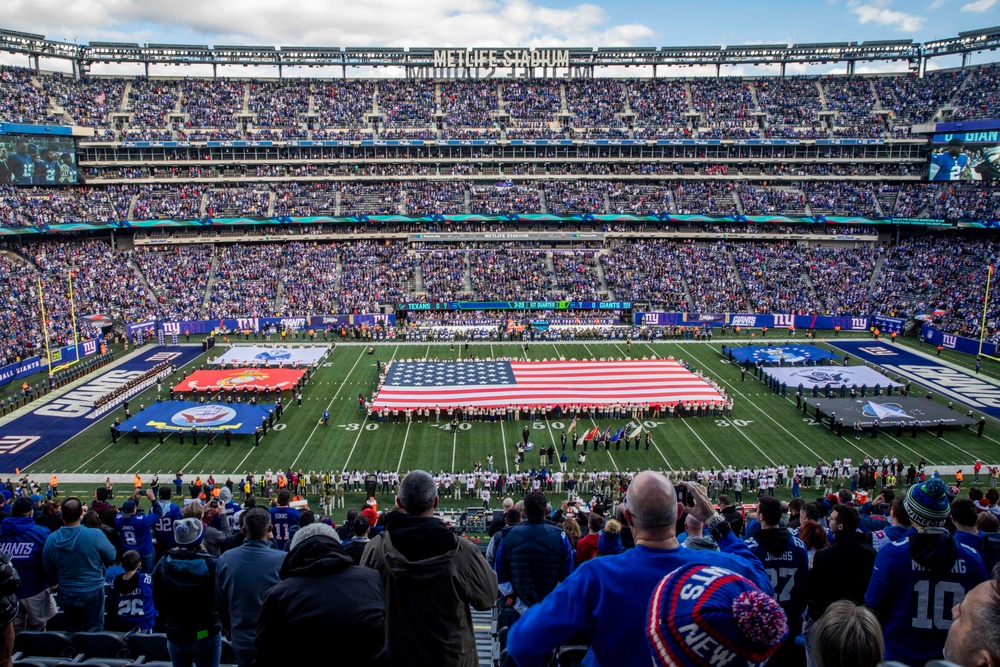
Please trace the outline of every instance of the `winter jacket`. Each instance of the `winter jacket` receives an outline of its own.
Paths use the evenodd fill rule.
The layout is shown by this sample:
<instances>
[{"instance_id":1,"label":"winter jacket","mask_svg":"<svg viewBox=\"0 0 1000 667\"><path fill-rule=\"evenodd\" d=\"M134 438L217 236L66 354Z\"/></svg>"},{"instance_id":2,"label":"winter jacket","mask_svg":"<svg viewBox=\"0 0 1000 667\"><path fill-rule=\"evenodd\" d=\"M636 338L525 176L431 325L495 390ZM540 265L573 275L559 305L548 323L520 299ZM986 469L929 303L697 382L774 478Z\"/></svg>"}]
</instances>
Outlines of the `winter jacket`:
<instances>
[{"instance_id":1,"label":"winter jacket","mask_svg":"<svg viewBox=\"0 0 1000 667\"><path fill-rule=\"evenodd\" d=\"M837 533L834 544L815 553L812 567L807 574L808 606L809 617L814 620L818 620L829 605L836 601L846 599L858 604L863 604L877 553L871 543L870 534L842 531Z\"/></svg>"},{"instance_id":2,"label":"winter jacket","mask_svg":"<svg viewBox=\"0 0 1000 667\"><path fill-rule=\"evenodd\" d=\"M256 654L254 665L268 667L288 662L288 639L295 637L295 651L303 655L320 656L328 653L330 646L337 646L337 663L383 667L388 665L385 623L385 602L379 574L370 569L356 566L335 537L314 535L300 541L288 554L279 572L281 581L268 591L260 610L259 627L255 640Z\"/></svg>"},{"instance_id":3,"label":"winter jacket","mask_svg":"<svg viewBox=\"0 0 1000 667\"><path fill-rule=\"evenodd\" d=\"M168 640L177 643L191 643L201 636L213 636L221 631L221 626L215 599L215 585L217 560L203 551L195 551L188 549L173 549L155 565L153 576L153 589L155 605L161 617Z\"/></svg>"},{"instance_id":4,"label":"winter jacket","mask_svg":"<svg viewBox=\"0 0 1000 667\"><path fill-rule=\"evenodd\" d=\"M6 554L0 554L0 627L4 627L14 620L18 612L18 600L15 593L19 586L20 582L19 574Z\"/></svg>"},{"instance_id":5,"label":"winter jacket","mask_svg":"<svg viewBox=\"0 0 1000 667\"><path fill-rule=\"evenodd\" d=\"M36 524L30 516L9 517L0 524L0 551L9 556L20 577L20 585L17 590L18 598L25 599L34 596L48 588L48 581L45 573L42 556L45 542L50 534L49 530Z\"/></svg>"},{"instance_id":6,"label":"winter jacket","mask_svg":"<svg viewBox=\"0 0 1000 667\"><path fill-rule=\"evenodd\" d=\"M435 517L412 516L392 511L385 521L386 531L371 540L362 557L361 564L378 572L384 588L386 604L386 635L391 663L416 667L474 667L479 664L469 605L484 612L492 607L496 598L497 578L476 546L464 539L460 539Z\"/></svg>"},{"instance_id":7,"label":"winter jacket","mask_svg":"<svg viewBox=\"0 0 1000 667\"><path fill-rule=\"evenodd\" d=\"M600 535L597 533L589 533L579 539L576 546L576 564L579 565L595 557L596 557Z\"/></svg>"}]
</instances>

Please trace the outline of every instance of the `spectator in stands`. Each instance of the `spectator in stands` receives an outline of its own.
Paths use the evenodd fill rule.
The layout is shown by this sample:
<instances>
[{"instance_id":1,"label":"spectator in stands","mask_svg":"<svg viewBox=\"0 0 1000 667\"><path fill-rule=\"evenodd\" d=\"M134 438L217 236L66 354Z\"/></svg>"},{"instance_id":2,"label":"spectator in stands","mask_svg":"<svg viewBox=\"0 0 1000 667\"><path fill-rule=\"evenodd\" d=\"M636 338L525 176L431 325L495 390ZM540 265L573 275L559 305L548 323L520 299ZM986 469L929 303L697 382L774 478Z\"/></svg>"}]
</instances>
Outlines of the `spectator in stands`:
<instances>
[{"instance_id":1,"label":"spectator in stands","mask_svg":"<svg viewBox=\"0 0 1000 667\"><path fill-rule=\"evenodd\" d=\"M122 544L129 549L137 551L143 559L143 570L149 574L153 571L156 561L156 556L152 540L152 529L162 516L163 509L152 490L147 490L145 494L151 505L151 511L146 514L138 514L138 502L141 497L140 491L137 487L132 497L124 502L121 509L115 518L115 527L119 533Z\"/></svg>"},{"instance_id":2,"label":"spectator in stands","mask_svg":"<svg viewBox=\"0 0 1000 667\"><path fill-rule=\"evenodd\" d=\"M277 546L280 550L284 550L285 545L291 538L293 532L292 527L297 527L301 516L298 510L289 506L291 499L291 492L287 489L283 489L277 493L277 506L270 509L272 529Z\"/></svg>"},{"instance_id":3,"label":"spectator in stands","mask_svg":"<svg viewBox=\"0 0 1000 667\"><path fill-rule=\"evenodd\" d=\"M43 563L49 583L58 586L58 602L66 617L67 632L102 631L104 623L105 580L104 569L115 561L115 549L102 532L84 528L81 524L83 506L78 498L70 497L63 501L61 508L63 527L48 536L43 549Z\"/></svg>"},{"instance_id":4,"label":"spectator in stands","mask_svg":"<svg viewBox=\"0 0 1000 667\"><path fill-rule=\"evenodd\" d=\"M648 604L648 620L645 624L649 650L657 667L671 667L678 664L705 667L722 664L763 665L777 651L790 632L783 609L767 593L763 592L750 580L720 566L710 566L691 563L678 568L665 577L655 588ZM715 638L725 638L724 642Z\"/></svg>"},{"instance_id":5,"label":"spectator in stands","mask_svg":"<svg viewBox=\"0 0 1000 667\"><path fill-rule=\"evenodd\" d=\"M175 546L173 535L173 524L181 518L181 508L171 501L172 489L165 485L158 488L159 499L158 503L161 508L161 519L154 524L153 531L155 538L155 549L157 559L161 558L164 554Z\"/></svg>"},{"instance_id":6,"label":"spectator in stands","mask_svg":"<svg viewBox=\"0 0 1000 667\"><path fill-rule=\"evenodd\" d=\"M595 512L591 512L587 517L588 534L580 538L576 546L576 564L578 565L595 557L597 553L598 544L601 531L604 525L604 520L602 516Z\"/></svg>"},{"instance_id":7,"label":"spectator in stands","mask_svg":"<svg viewBox=\"0 0 1000 667\"><path fill-rule=\"evenodd\" d=\"M345 664L383 666L389 664L386 640L386 607L382 583L377 572L357 567L342 547L334 529L322 522L300 528L291 541L291 548L280 571L281 581L268 592L260 609L259 631L256 637L257 665L276 665L287 661L289 647L286 642L289 637L296 637L294 649L307 656L323 655L334 645L338 662ZM431 664L407 655L396 664ZM427 646L428 652L439 647Z\"/></svg>"},{"instance_id":8,"label":"spectator in stands","mask_svg":"<svg viewBox=\"0 0 1000 667\"><path fill-rule=\"evenodd\" d=\"M547 502L544 494L539 491L531 491L524 499L524 510L526 521L510 529L497 546L495 567L500 592L507 597L517 614L522 614L533 605L537 604L573 571L574 552L564 531L545 521L547 514ZM593 548L596 555L596 541Z\"/></svg>"},{"instance_id":9,"label":"spectator in stands","mask_svg":"<svg viewBox=\"0 0 1000 667\"><path fill-rule=\"evenodd\" d=\"M115 577L111 587L113 598L112 608L116 610L117 622L130 631L152 633L157 614L153 598L151 574L140 572L141 556L136 550L129 550L122 556L122 566L125 571Z\"/></svg>"},{"instance_id":10,"label":"spectator in stands","mask_svg":"<svg viewBox=\"0 0 1000 667\"><path fill-rule=\"evenodd\" d=\"M737 535L742 535L744 524L743 514L740 508L732 503L729 495L722 493L719 497L719 511L730 524L733 533Z\"/></svg>"},{"instance_id":11,"label":"spectator in stands","mask_svg":"<svg viewBox=\"0 0 1000 667\"><path fill-rule=\"evenodd\" d=\"M951 505L950 522L955 529L954 536L957 542L972 548L983 558L983 540L976 526L977 518L977 511L972 501L965 498L956 498Z\"/></svg>"},{"instance_id":12,"label":"spectator in stands","mask_svg":"<svg viewBox=\"0 0 1000 667\"><path fill-rule=\"evenodd\" d=\"M761 527L747 542L748 549L760 560L775 586L776 598L786 613L791 631L791 639L785 642L770 661L771 665L794 665L795 637L802 631L802 617L807 601L807 577L809 562L804 543L792 535L788 529L781 526L783 511L781 501L772 496L761 496L758 503L757 514Z\"/></svg>"},{"instance_id":13,"label":"spectator in stands","mask_svg":"<svg viewBox=\"0 0 1000 667\"><path fill-rule=\"evenodd\" d=\"M194 661L201 667L218 667L221 654L221 626L215 594L216 587L217 559L208 555L203 546L204 526L200 518L186 517L174 523L174 536L177 547L168 553L157 565L153 573L154 602L163 619L171 661L174 667L188 667Z\"/></svg>"},{"instance_id":14,"label":"spectator in stands","mask_svg":"<svg viewBox=\"0 0 1000 667\"><path fill-rule=\"evenodd\" d=\"M461 667L478 665L478 661L469 605L481 611L490 609L495 601L497 584L495 575L475 546L451 532L433 513L438 503L437 487L432 476L418 469L407 474L399 484L396 507L384 520L385 530L370 542L362 558L362 565L377 570L385 588L386 606L386 634L391 662L395 664L427 664Z\"/></svg>"},{"instance_id":15,"label":"spectator in stands","mask_svg":"<svg viewBox=\"0 0 1000 667\"><path fill-rule=\"evenodd\" d=\"M695 500L688 510L707 525L723 553L681 549L675 536L679 506L673 483L659 472L645 471L635 476L627 491L625 519L632 529L636 547L618 556L593 559L580 567L540 603L531 607L511 629L508 638L508 653L520 667L531 667L544 664L550 652L583 631L591 643L586 663L608 665L639 665L649 663L649 654L644 635L647 602L664 574L687 564L697 563L726 568L748 578L767 594L772 594L770 581L761 563L732 532L728 522L715 512L704 488L696 482L682 482Z\"/></svg>"},{"instance_id":16,"label":"spectator in stands","mask_svg":"<svg viewBox=\"0 0 1000 667\"><path fill-rule=\"evenodd\" d=\"M949 621L946 617L945 600L959 605L966 594L989 577L978 554L972 549L960 544L947 532L946 525L950 512L949 490L939 478L934 477L910 487L904 500L904 508L917 531L901 540L885 545L876 557L874 569L864 602L876 611L883 626L887 659L918 665L941 658Z\"/></svg>"},{"instance_id":17,"label":"spectator in stands","mask_svg":"<svg viewBox=\"0 0 1000 667\"><path fill-rule=\"evenodd\" d=\"M965 667L993 666L1000 664L1000 636L997 632L1000 622L1000 568L994 568L991 579L980 584L966 594L963 600L952 609L952 621L949 628L944 650L944 658Z\"/></svg>"},{"instance_id":18,"label":"spectator in stands","mask_svg":"<svg viewBox=\"0 0 1000 667\"><path fill-rule=\"evenodd\" d=\"M16 591L20 583L18 571L14 567L9 556L5 553L0 553L0 664L11 665L11 661L15 638L13 621L18 612L19 606Z\"/></svg>"},{"instance_id":19,"label":"spectator in stands","mask_svg":"<svg viewBox=\"0 0 1000 667\"><path fill-rule=\"evenodd\" d=\"M360 565L361 557L370 540L369 535L371 525L368 517L363 515L355 519L353 527L353 534L350 540L344 541L342 545L346 553L354 560L355 564Z\"/></svg>"},{"instance_id":20,"label":"spectator in stands","mask_svg":"<svg viewBox=\"0 0 1000 667\"><path fill-rule=\"evenodd\" d=\"M17 591L19 610L15 623L15 628L37 631L45 630L46 622L56 614L56 607L43 564L42 556L44 545L50 533L49 529L36 524L32 516L33 510L31 501L26 498L19 498L12 504L11 515L0 523L0 553L8 554L21 579Z\"/></svg>"},{"instance_id":21,"label":"spectator in stands","mask_svg":"<svg viewBox=\"0 0 1000 667\"><path fill-rule=\"evenodd\" d=\"M812 642L807 644L810 654L814 659L816 667L837 667L848 665L855 667L875 667L883 660L884 648L882 630L874 613L864 606L858 606L848 600L841 600L831 604L812 630Z\"/></svg>"},{"instance_id":22,"label":"spectator in stands","mask_svg":"<svg viewBox=\"0 0 1000 667\"><path fill-rule=\"evenodd\" d=\"M242 531L245 537L242 545L223 553L218 562L216 581L216 598L219 604L220 620L232 643L239 667L251 667L255 656L254 639L257 633L258 621L262 602L269 589L280 582L279 572L286 554L271 547L271 516L265 508L255 507L244 512Z\"/></svg>"},{"instance_id":23,"label":"spectator in stands","mask_svg":"<svg viewBox=\"0 0 1000 667\"><path fill-rule=\"evenodd\" d=\"M487 548L485 556L490 567L495 569L497 548L505 535L509 532L508 527L517 526L522 522L521 511L513 507L506 510L504 516L504 528L493 535Z\"/></svg>"}]
</instances>

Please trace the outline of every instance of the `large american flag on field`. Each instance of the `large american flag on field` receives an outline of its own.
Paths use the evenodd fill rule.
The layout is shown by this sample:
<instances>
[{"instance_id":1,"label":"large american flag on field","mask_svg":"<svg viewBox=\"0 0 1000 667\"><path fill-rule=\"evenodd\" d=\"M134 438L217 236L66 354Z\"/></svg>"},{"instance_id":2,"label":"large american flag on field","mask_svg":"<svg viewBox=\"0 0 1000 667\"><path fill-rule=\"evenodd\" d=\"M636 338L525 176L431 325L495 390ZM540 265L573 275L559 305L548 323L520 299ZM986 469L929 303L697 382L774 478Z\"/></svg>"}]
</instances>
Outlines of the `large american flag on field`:
<instances>
[{"instance_id":1,"label":"large american flag on field","mask_svg":"<svg viewBox=\"0 0 1000 667\"><path fill-rule=\"evenodd\" d=\"M674 404L678 402L717 402L725 400L717 390L675 361L654 359L617 361L536 361L519 362L497 361L464 362L416 361L392 362L384 384L373 403L376 408L412 408L458 406L494 407L542 405L594 405L620 403Z\"/></svg>"}]
</instances>

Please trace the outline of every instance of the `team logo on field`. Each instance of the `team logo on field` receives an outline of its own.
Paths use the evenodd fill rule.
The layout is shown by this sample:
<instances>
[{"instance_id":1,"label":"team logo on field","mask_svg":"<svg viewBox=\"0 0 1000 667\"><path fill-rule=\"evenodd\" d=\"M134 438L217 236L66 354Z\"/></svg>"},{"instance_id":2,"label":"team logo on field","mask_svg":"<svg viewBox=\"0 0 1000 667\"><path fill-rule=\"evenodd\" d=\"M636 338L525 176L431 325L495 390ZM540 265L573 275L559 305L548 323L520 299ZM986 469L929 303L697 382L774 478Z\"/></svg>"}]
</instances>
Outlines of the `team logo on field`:
<instances>
[{"instance_id":1,"label":"team logo on field","mask_svg":"<svg viewBox=\"0 0 1000 667\"><path fill-rule=\"evenodd\" d=\"M270 378L270 374L265 372L259 371L248 370L242 371L235 375L222 379L217 382L218 386L223 387L240 387L246 384L258 384Z\"/></svg>"},{"instance_id":2,"label":"team logo on field","mask_svg":"<svg viewBox=\"0 0 1000 667\"><path fill-rule=\"evenodd\" d=\"M171 419L172 423L178 426L205 427L217 427L231 422L237 415L236 411L224 405L206 405L183 410L173 415Z\"/></svg>"},{"instance_id":3,"label":"team logo on field","mask_svg":"<svg viewBox=\"0 0 1000 667\"><path fill-rule=\"evenodd\" d=\"M876 403L869 401L862 409L863 414L868 417L872 417L880 420L895 419L916 419L907 413L899 404L893 403Z\"/></svg>"},{"instance_id":4,"label":"team logo on field","mask_svg":"<svg viewBox=\"0 0 1000 667\"><path fill-rule=\"evenodd\" d=\"M840 384L844 382L845 374L841 372L834 372L822 370L812 370L804 373L796 373L794 377L804 380L808 380L817 385L834 384Z\"/></svg>"},{"instance_id":5,"label":"team logo on field","mask_svg":"<svg viewBox=\"0 0 1000 667\"><path fill-rule=\"evenodd\" d=\"M10 435L0 437L0 454L14 454L24 449L34 443L40 440L40 436L23 436Z\"/></svg>"},{"instance_id":6,"label":"team logo on field","mask_svg":"<svg viewBox=\"0 0 1000 667\"><path fill-rule=\"evenodd\" d=\"M278 349L274 350L261 352L254 356L254 360L269 361L276 361L291 360L292 354L290 350L282 349Z\"/></svg>"}]
</instances>

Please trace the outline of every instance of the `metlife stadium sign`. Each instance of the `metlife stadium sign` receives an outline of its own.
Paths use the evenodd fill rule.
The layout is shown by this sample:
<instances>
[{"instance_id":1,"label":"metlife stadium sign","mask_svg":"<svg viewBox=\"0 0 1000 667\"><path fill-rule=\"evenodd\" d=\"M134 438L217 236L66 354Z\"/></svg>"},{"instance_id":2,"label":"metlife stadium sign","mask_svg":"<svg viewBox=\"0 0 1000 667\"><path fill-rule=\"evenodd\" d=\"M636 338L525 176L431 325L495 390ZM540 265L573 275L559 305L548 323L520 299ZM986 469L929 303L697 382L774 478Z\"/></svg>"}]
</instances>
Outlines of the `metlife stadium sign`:
<instances>
[{"instance_id":1,"label":"metlife stadium sign","mask_svg":"<svg viewBox=\"0 0 1000 667\"><path fill-rule=\"evenodd\" d=\"M434 51L434 68L487 68L536 67L557 67L568 68L570 64L569 51L552 49L474 49L470 50L460 49L440 49Z\"/></svg>"}]
</instances>

